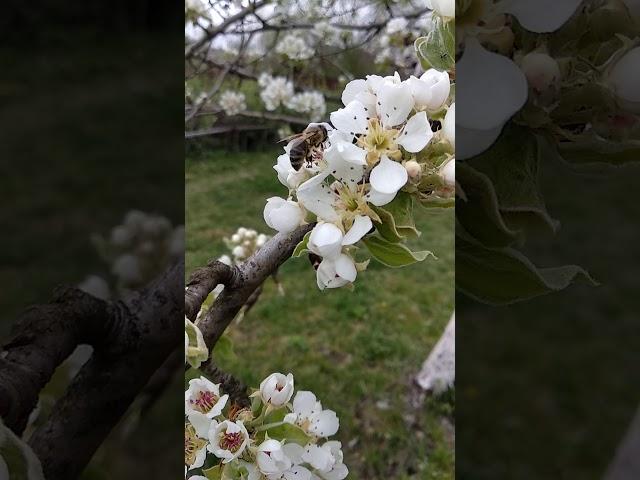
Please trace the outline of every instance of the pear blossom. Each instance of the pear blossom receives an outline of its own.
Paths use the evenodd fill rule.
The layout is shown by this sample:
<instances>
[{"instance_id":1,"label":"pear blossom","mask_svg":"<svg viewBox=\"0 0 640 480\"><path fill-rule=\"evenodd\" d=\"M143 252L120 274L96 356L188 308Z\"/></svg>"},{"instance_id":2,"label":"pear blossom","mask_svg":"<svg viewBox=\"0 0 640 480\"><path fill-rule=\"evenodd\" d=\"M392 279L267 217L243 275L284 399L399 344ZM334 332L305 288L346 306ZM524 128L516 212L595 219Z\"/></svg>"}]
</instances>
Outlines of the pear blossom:
<instances>
[{"instance_id":1,"label":"pear blossom","mask_svg":"<svg viewBox=\"0 0 640 480\"><path fill-rule=\"evenodd\" d=\"M225 113L226 115L231 116L238 114L247 109L246 103L246 99L244 94L240 92L236 92L229 90L225 90L221 95L218 103Z\"/></svg>"},{"instance_id":2,"label":"pear blossom","mask_svg":"<svg viewBox=\"0 0 640 480\"><path fill-rule=\"evenodd\" d=\"M444 137L455 149L455 134L456 130L455 115L455 101L448 109L444 119L442 128Z\"/></svg>"},{"instance_id":3,"label":"pear blossom","mask_svg":"<svg viewBox=\"0 0 640 480\"><path fill-rule=\"evenodd\" d=\"M279 42L275 49L277 53L283 54L292 60L305 60L311 58L314 54L314 50L306 42L302 37L294 34L286 34Z\"/></svg>"},{"instance_id":4,"label":"pear blossom","mask_svg":"<svg viewBox=\"0 0 640 480\"><path fill-rule=\"evenodd\" d=\"M200 378L193 379L189 381L189 387L185 393L185 412L187 415L193 413L199 413L204 415L210 419L220 415L228 400L228 395L221 395L219 384L215 384L202 375Z\"/></svg>"},{"instance_id":5,"label":"pear blossom","mask_svg":"<svg viewBox=\"0 0 640 480\"><path fill-rule=\"evenodd\" d=\"M454 18L456 10L455 4L455 0L428 0L428 4L436 13L442 17L447 18Z\"/></svg>"},{"instance_id":6,"label":"pear blossom","mask_svg":"<svg viewBox=\"0 0 640 480\"><path fill-rule=\"evenodd\" d=\"M561 72L557 61L545 53L539 52L531 52L524 56L521 63L521 67L529 84L533 90L539 93L552 89L558 88L561 78Z\"/></svg>"},{"instance_id":7,"label":"pear blossom","mask_svg":"<svg viewBox=\"0 0 640 480\"><path fill-rule=\"evenodd\" d=\"M265 403L278 407L285 405L292 397L294 390L294 379L292 374L290 373L286 376L280 373L273 373L263 380L260 385L260 395Z\"/></svg>"},{"instance_id":8,"label":"pear blossom","mask_svg":"<svg viewBox=\"0 0 640 480\"><path fill-rule=\"evenodd\" d=\"M197 427L189 422L185 422L185 468L189 470L202 467L205 461L208 443L208 432Z\"/></svg>"},{"instance_id":9,"label":"pear blossom","mask_svg":"<svg viewBox=\"0 0 640 480\"><path fill-rule=\"evenodd\" d=\"M504 0L498 4L498 10L502 12L514 15L525 29L537 33L548 33L556 31L570 19L582 2L582 0L538 0L535 2L528 0Z\"/></svg>"},{"instance_id":10,"label":"pear blossom","mask_svg":"<svg viewBox=\"0 0 640 480\"><path fill-rule=\"evenodd\" d=\"M523 107L528 97L528 85L524 73L508 58L488 51L482 47L476 38L471 37L466 40L464 55L456 64L458 82L457 95L461 97L461 101L464 108L462 115L458 118L456 127L462 134L462 141L456 145L457 158L465 159L481 153L490 147L498 137L506 122Z\"/></svg>"},{"instance_id":11,"label":"pear blossom","mask_svg":"<svg viewBox=\"0 0 640 480\"><path fill-rule=\"evenodd\" d=\"M272 77L266 73L265 75L260 77L259 83L264 89L260 92L260 96L267 110L272 111L285 102L294 95L294 90L293 83L289 81L284 77Z\"/></svg>"},{"instance_id":12,"label":"pear blossom","mask_svg":"<svg viewBox=\"0 0 640 480\"><path fill-rule=\"evenodd\" d=\"M623 109L632 113L640 113L640 88L638 85L638 76L640 73L640 47L636 47L623 55L614 65L608 77L608 82L617 99L618 102Z\"/></svg>"},{"instance_id":13,"label":"pear blossom","mask_svg":"<svg viewBox=\"0 0 640 480\"><path fill-rule=\"evenodd\" d=\"M308 91L300 93L294 95L285 102L286 107L300 113L307 114L311 120L316 121L321 119L326 111L326 106L324 96L320 91Z\"/></svg>"},{"instance_id":14,"label":"pear blossom","mask_svg":"<svg viewBox=\"0 0 640 480\"><path fill-rule=\"evenodd\" d=\"M338 431L339 425L339 421L334 411L330 410L323 410L322 406L313 393L308 391L299 391L296 395L293 402L293 412L286 415L284 421L289 423L296 424L308 434L321 438L332 436Z\"/></svg>"},{"instance_id":15,"label":"pear blossom","mask_svg":"<svg viewBox=\"0 0 640 480\"><path fill-rule=\"evenodd\" d=\"M422 171L420 164L414 160L409 160L404 165L405 170L407 170L408 177L412 180L419 179Z\"/></svg>"},{"instance_id":16,"label":"pear blossom","mask_svg":"<svg viewBox=\"0 0 640 480\"><path fill-rule=\"evenodd\" d=\"M440 174L446 185L450 187L455 187L455 159L452 159L440 168Z\"/></svg>"},{"instance_id":17,"label":"pear blossom","mask_svg":"<svg viewBox=\"0 0 640 480\"><path fill-rule=\"evenodd\" d=\"M229 420L225 420L219 423L213 421L208 433L209 443L207 450L217 457L222 459L222 463L228 463L237 458L244 452L249 440L249 435L242 421L233 422Z\"/></svg>"},{"instance_id":18,"label":"pear blossom","mask_svg":"<svg viewBox=\"0 0 640 480\"><path fill-rule=\"evenodd\" d=\"M435 69L429 69L418 78L412 75L407 81L410 87L417 108L432 111L437 111L444 105L448 98L450 93L450 78L448 72L445 71L441 72Z\"/></svg>"},{"instance_id":19,"label":"pear blossom","mask_svg":"<svg viewBox=\"0 0 640 480\"><path fill-rule=\"evenodd\" d=\"M294 230L304 221L304 213L298 204L291 200L285 200L279 197L272 197L267 200L264 211L264 219L268 226L279 232L288 233Z\"/></svg>"},{"instance_id":20,"label":"pear blossom","mask_svg":"<svg viewBox=\"0 0 640 480\"><path fill-rule=\"evenodd\" d=\"M343 480L348 474L348 470L346 466L343 462L343 453L341 449L341 443L337 441L328 441L321 445L313 444L308 444L304 449L302 456L303 460L313 467L313 473L321 479L328 480Z\"/></svg>"},{"instance_id":21,"label":"pear blossom","mask_svg":"<svg viewBox=\"0 0 640 480\"><path fill-rule=\"evenodd\" d=\"M258 447L256 455L256 461L259 471L268 477L272 476L281 475L292 467L292 461L286 456L282 447L282 442L271 439L265 441Z\"/></svg>"}]
</instances>

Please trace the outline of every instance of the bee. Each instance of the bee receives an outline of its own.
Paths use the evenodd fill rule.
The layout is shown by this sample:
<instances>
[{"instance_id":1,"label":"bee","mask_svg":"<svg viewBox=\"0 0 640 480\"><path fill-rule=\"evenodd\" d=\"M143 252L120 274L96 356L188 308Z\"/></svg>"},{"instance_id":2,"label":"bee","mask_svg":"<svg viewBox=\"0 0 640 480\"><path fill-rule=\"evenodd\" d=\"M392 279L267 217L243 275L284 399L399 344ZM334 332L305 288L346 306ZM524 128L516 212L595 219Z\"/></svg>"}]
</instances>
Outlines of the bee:
<instances>
[{"instance_id":1,"label":"bee","mask_svg":"<svg viewBox=\"0 0 640 480\"><path fill-rule=\"evenodd\" d=\"M293 168L297 171L302 167L304 161L306 161L307 166L311 166L315 157L320 153L319 150L322 145L327 139L328 133L327 128L327 124L312 123L302 132L282 139L280 142L291 142L291 146L289 152L290 161Z\"/></svg>"}]
</instances>

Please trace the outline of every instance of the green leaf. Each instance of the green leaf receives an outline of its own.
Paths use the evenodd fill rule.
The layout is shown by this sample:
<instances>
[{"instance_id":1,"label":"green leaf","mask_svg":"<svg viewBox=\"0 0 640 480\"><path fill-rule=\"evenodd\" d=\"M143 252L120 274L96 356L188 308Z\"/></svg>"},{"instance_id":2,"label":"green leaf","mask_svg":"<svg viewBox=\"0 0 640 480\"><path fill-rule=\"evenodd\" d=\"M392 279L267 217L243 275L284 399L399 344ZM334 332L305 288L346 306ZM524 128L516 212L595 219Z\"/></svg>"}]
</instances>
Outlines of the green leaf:
<instances>
[{"instance_id":1,"label":"green leaf","mask_svg":"<svg viewBox=\"0 0 640 480\"><path fill-rule=\"evenodd\" d=\"M502 247L510 245L518 239L519 232L511 229L505 222L500 211L497 196L491 180L485 175L472 168L468 163L459 160L456 166L456 180L460 185L467 199L456 201L456 220L458 224L470 235L481 243L490 247Z\"/></svg>"},{"instance_id":2,"label":"green leaf","mask_svg":"<svg viewBox=\"0 0 640 480\"><path fill-rule=\"evenodd\" d=\"M403 244L390 242L378 236L370 236L362 240L367 247L372 256L381 263L394 268L401 267L425 260L430 255L435 257L431 252L425 251L413 252Z\"/></svg>"},{"instance_id":3,"label":"green leaf","mask_svg":"<svg viewBox=\"0 0 640 480\"><path fill-rule=\"evenodd\" d=\"M216 360L218 362L225 363L233 360L237 358L233 345L233 341L231 339L228 335L223 335L217 341L213 350L212 355Z\"/></svg>"},{"instance_id":4,"label":"green leaf","mask_svg":"<svg viewBox=\"0 0 640 480\"><path fill-rule=\"evenodd\" d=\"M308 232L307 232L303 238L298 244L294 250L292 257L297 258L309 251L307 247L310 236L312 232L312 231Z\"/></svg>"},{"instance_id":5,"label":"green leaf","mask_svg":"<svg viewBox=\"0 0 640 480\"><path fill-rule=\"evenodd\" d=\"M544 151L541 144L546 140L533 134L530 129L508 124L496 143L488 150L470 161L474 169L483 174L489 179L495 192L499 209L506 224L513 230L521 227L526 228L551 231L555 233L559 223L550 216L546 208L539 181L539 170L540 158ZM467 193L464 184L462 188Z\"/></svg>"},{"instance_id":6,"label":"green leaf","mask_svg":"<svg viewBox=\"0 0 640 480\"><path fill-rule=\"evenodd\" d=\"M433 208L449 208L454 207L456 203L454 197L446 198L429 195L430 196L424 196L420 199L419 203L422 207L430 209Z\"/></svg>"},{"instance_id":7,"label":"green leaf","mask_svg":"<svg viewBox=\"0 0 640 480\"><path fill-rule=\"evenodd\" d=\"M471 297L488 304L503 305L562 290L574 283L580 282L592 285L598 285L585 270L578 266L571 265L549 268L538 268L520 252L511 248L490 249L482 246L461 236L456 236L456 285L459 290Z\"/></svg>"},{"instance_id":8,"label":"green leaf","mask_svg":"<svg viewBox=\"0 0 640 480\"><path fill-rule=\"evenodd\" d=\"M451 21L445 22L440 18L436 18L434 22L434 28L424 37L418 38L415 43L415 47L424 69L434 68L440 71L448 71L453 69L455 65L455 39L454 28L455 22Z\"/></svg>"},{"instance_id":9,"label":"green leaf","mask_svg":"<svg viewBox=\"0 0 640 480\"><path fill-rule=\"evenodd\" d=\"M391 242L398 242L409 236L419 236L421 232L418 231L415 225L413 213L413 199L412 195L406 192L398 192L395 199L383 207L372 207L383 222L374 222L377 230L383 237Z\"/></svg>"},{"instance_id":10,"label":"green leaf","mask_svg":"<svg viewBox=\"0 0 640 480\"><path fill-rule=\"evenodd\" d=\"M278 422L276 425L266 430L268 437L277 440L287 440L287 442L292 442L304 446L311 441L311 437L304 432L301 428L294 424L283 422Z\"/></svg>"},{"instance_id":11,"label":"green leaf","mask_svg":"<svg viewBox=\"0 0 640 480\"><path fill-rule=\"evenodd\" d=\"M593 132L588 132L578 137L572 142L566 142L560 143L559 150L560 157L569 163L577 165L594 165L601 164L620 165L632 162L636 162L640 161L640 141L635 140L621 141L607 140L601 137L596 136Z\"/></svg>"},{"instance_id":12,"label":"green leaf","mask_svg":"<svg viewBox=\"0 0 640 480\"><path fill-rule=\"evenodd\" d=\"M215 466L208 469L203 469L203 473L205 477L209 480L221 480L222 478L222 466L223 465L219 464Z\"/></svg>"}]
</instances>

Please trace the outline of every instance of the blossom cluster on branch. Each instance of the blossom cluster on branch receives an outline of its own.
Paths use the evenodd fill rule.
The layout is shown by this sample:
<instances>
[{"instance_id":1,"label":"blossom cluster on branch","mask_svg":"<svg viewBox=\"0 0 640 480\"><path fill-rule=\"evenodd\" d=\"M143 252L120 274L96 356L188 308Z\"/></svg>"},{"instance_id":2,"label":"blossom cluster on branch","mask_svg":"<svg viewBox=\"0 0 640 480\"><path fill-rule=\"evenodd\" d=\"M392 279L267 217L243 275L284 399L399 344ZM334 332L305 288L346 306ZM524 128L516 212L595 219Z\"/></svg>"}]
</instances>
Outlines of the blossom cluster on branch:
<instances>
[{"instance_id":1,"label":"blossom cluster on branch","mask_svg":"<svg viewBox=\"0 0 640 480\"><path fill-rule=\"evenodd\" d=\"M273 197L267 200L263 215L268 226L281 232L292 231L304 222L318 222L296 251L296 256L308 251L316 258L317 284L320 289L342 287L355 281L358 272L366 268L369 259L355 261L357 245L361 240L371 256L388 265L400 266L424 259L429 252L411 252L402 242L406 235L417 234L412 215L413 202L440 203L452 197L455 183L454 142L455 106L452 102L450 78L448 72L431 69L420 76L402 80L398 74L385 77L373 75L348 82L341 96L344 107L330 114L331 123L310 124L301 137L295 138L285 147L274 168L280 181L290 191L287 198ZM303 159L299 159L301 141L305 142L310 131L321 131L322 140L306 147Z\"/></svg>"},{"instance_id":2,"label":"blossom cluster on branch","mask_svg":"<svg viewBox=\"0 0 640 480\"><path fill-rule=\"evenodd\" d=\"M185 396L185 478L196 480L215 480L219 479L242 480L343 480L349 473L344 463L340 442L327 439L338 432L339 421L334 411L325 408L311 391L299 391L294 395L294 379L292 374L273 373L264 379L251 396L251 408L243 408L231 403L229 396L222 391L221 384L215 384L203 376L190 380Z\"/></svg>"}]
</instances>

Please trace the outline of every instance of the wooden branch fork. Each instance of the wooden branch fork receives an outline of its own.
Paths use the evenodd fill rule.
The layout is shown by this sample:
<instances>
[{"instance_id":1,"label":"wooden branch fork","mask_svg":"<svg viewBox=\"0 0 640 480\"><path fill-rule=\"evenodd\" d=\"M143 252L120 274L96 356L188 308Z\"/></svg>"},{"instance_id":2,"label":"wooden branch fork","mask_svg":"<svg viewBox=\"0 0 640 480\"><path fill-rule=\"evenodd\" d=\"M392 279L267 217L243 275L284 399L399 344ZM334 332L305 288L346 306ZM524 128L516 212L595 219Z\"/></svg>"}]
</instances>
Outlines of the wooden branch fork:
<instances>
[{"instance_id":1,"label":"wooden branch fork","mask_svg":"<svg viewBox=\"0 0 640 480\"><path fill-rule=\"evenodd\" d=\"M72 480L78 477L100 445L153 375L183 342L183 314L194 320L205 299L219 283L226 287L198 323L210 351L254 291L291 256L296 246L315 225L309 223L290 233L276 235L255 254L241 265L231 267L216 261L194 271L184 290L184 261L174 265L145 289L122 300L103 301L72 287L57 292L51 302L28 309L13 326L10 339L0 349L0 414L6 425L19 435L24 431L29 415L36 406L39 394L49 381L57 368L80 344L90 344L94 349L91 357L74 378L64 395L56 403L48 419L36 429L28 442L40 460L47 480ZM246 388L243 383L223 372L210 361L203 365L203 369L214 381L222 383L234 402L246 405Z\"/></svg>"}]
</instances>

